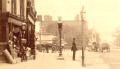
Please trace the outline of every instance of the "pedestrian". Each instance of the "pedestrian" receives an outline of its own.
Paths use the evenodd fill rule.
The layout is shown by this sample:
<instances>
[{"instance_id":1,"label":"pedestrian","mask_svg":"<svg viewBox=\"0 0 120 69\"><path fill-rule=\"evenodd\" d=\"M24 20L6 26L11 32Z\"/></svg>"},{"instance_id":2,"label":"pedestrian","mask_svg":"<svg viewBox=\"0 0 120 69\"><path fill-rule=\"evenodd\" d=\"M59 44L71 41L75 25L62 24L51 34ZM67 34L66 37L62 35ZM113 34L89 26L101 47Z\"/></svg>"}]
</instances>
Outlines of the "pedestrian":
<instances>
[{"instance_id":1,"label":"pedestrian","mask_svg":"<svg viewBox=\"0 0 120 69\"><path fill-rule=\"evenodd\" d=\"M75 38L73 38L72 47L71 46L71 51L73 51L73 60L75 60L75 56L77 49L75 41Z\"/></svg>"},{"instance_id":2,"label":"pedestrian","mask_svg":"<svg viewBox=\"0 0 120 69\"><path fill-rule=\"evenodd\" d=\"M55 51L55 45L53 45L52 48L52 53L56 52Z\"/></svg>"},{"instance_id":3,"label":"pedestrian","mask_svg":"<svg viewBox=\"0 0 120 69\"><path fill-rule=\"evenodd\" d=\"M45 47L46 48L46 52L49 53L49 45L47 43Z\"/></svg>"}]
</instances>

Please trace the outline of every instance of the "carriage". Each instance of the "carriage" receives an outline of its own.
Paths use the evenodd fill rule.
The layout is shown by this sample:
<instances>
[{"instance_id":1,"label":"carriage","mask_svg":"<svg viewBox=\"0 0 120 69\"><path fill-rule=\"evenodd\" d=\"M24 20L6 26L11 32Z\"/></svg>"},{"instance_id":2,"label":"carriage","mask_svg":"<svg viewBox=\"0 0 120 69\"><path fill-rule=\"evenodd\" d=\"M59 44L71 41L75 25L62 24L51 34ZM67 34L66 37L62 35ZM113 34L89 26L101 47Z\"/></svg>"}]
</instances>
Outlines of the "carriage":
<instances>
[{"instance_id":1,"label":"carriage","mask_svg":"<svg viewBox=\"0 0 120 69\"><path fill-rule=\"evenodd\" d=\"M104 43L98 44L95 42L94 41L90 47L89 45L89 51L100 52L102 52L107 51L105 52L110 52L110 45L108 43Z\"/></svg>"},{"instance_id":2,"label":"carriage","mask_svg":"<svg viewBox=\"0 0 120 69\"><path fill-rule=\"evenodd\" d=\"M105 52L103 51L110 52L110 45L107 43L102 43L100 47L100 52Z\"/></svg>"}]
</instances>

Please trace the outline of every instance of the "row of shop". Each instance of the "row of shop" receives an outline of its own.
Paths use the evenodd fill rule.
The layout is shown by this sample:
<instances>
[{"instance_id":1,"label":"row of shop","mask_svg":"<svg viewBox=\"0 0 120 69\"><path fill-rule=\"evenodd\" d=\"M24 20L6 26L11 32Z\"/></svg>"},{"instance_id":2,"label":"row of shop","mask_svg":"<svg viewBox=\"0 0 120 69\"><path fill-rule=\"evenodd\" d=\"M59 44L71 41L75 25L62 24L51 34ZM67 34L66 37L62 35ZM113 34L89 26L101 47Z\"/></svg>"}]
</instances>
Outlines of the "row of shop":
<instances>
[{"instance_id":1,"label":"row of shop","mask_svg":"<svg viewBox=\"0 0 120 69\"><path fill-rule=\"evenodd\" d=\"M0 13L0 57L0 61L3 61L11 63L16 63L16 61L15 60L19 58L21 62L22 61L27 60L30 56L33 59L35 59L36 54L35 53L35 24L36 18L36 14L37 13L33 12L33 10L31 6L27 8L26 17L26 18L14 15L8 12ZM29 57L27 54L29 51ZM4 60L2 59L1 58L5 58Z\"/></svg>"}]
</instances>

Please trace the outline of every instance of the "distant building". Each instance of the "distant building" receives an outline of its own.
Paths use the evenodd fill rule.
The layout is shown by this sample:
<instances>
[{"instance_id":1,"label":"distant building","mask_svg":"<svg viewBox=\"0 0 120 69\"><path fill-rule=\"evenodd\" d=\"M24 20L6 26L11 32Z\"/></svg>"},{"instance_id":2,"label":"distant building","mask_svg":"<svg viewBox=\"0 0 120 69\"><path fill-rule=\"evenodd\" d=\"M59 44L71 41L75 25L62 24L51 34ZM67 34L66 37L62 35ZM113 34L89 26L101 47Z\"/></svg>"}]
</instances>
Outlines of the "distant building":
<instances>
[{"instance_id":1,"label":"distant building","mask_svg":"<svg viewBox=\"0 0 120 69\"><path fill-rule=\"evenodd\" d=\"M44 17L44 21L52 21L52 16L48 15L45 15Z\"/></svg>"},{"instance_id":2,"label":"distant building","mask_svg":"<svg viewBox=\"0 0 120 69\"><path fill-rule=\"evenodd\" d=\"M82 21L80 17L82 17L80 13L80 16L79 14L75 16L75 20L64 20L62 21L63 25L62 32L62 39L63 37L66 42L67 42L68 46L71 46L72 40L74 38L76 38L76 42L79 48L80 46L81 48L81 43L82 39L81 34L82 36L82 28L81 21ZM58 37L59 37L58 26L58 24L57 26L58 21L51 20L51 16L49 17L48 15L45 19L45 21L44 19L41 25L43 27L41 27L44 31L44 33L50 33L57 36ZM87 46L88 44L88 24L86 20L86 16L85 18L86 14L84 14L86 13L82 14L83 15L84 23L84 31L83 29L84 33L84 38L85 44L83 45ZM84 9L83 11L85 11Z\"/></svg>"},{"instance_id":3,"label":"distant building","mask_svg":"<svg viewBox=\"0 0 120 69\"><path fill-rule=\"evenodd\" d=\"M62 21L63 25L62 34L62 38L64 38L64 39L67 43L67 44L69 47L70 48L73 37L77 38L76 39L77 46L80 47L81 43L80 45L81 41L80 43L81 39L81 21L79 20L64 20ZM43 21L42 24L42 28L44 31L44 33L50 33L57 36L58 38L59 36L58 27L57 22L59 21ZM85 29L86 31L87 32L87 22L85 23L86 27ZM86 36L87 34L86 32Z\"/></svg>"},{"instance_id":4,"label":"distant building","mask_svg":"<svg viewBox=\"0 0 120 69\"><path fill-rule=\"evenodd\" d=\"M57 37L51 34L41 34L41 44L52 44L53 43L53 39Z\"/></svg>"}]
</instances>

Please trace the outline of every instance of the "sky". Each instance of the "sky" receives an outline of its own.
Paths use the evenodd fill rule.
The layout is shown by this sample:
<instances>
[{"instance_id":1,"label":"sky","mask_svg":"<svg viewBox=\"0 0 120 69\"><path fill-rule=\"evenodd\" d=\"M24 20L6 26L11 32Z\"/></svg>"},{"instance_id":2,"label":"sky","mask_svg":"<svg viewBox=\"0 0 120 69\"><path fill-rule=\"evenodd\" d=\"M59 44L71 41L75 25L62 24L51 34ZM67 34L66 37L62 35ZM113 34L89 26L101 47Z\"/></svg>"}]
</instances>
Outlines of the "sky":
<instances>
[{"instance_id":1,"label":"sky","mask_svg":"<svg viewBox=\"0 0 120 69\"><path fill-rule=\"evenodd\" d=\"M93 28L93 27L100 33L100 37L101 37L103 41L112 41L113 38L111 38L113 33L117 27L120 27L120 0L36 0L35 5L37 12L37 14L45 15L47 15L45 14L52 15L54 20L57 20L57 17L60 16L61 16L63 20L73 20L76 15L79 14L80 14L81 7L84 5L86 13L86 19L88 23L89 28Z\"/></svg>"}]
</instances>

